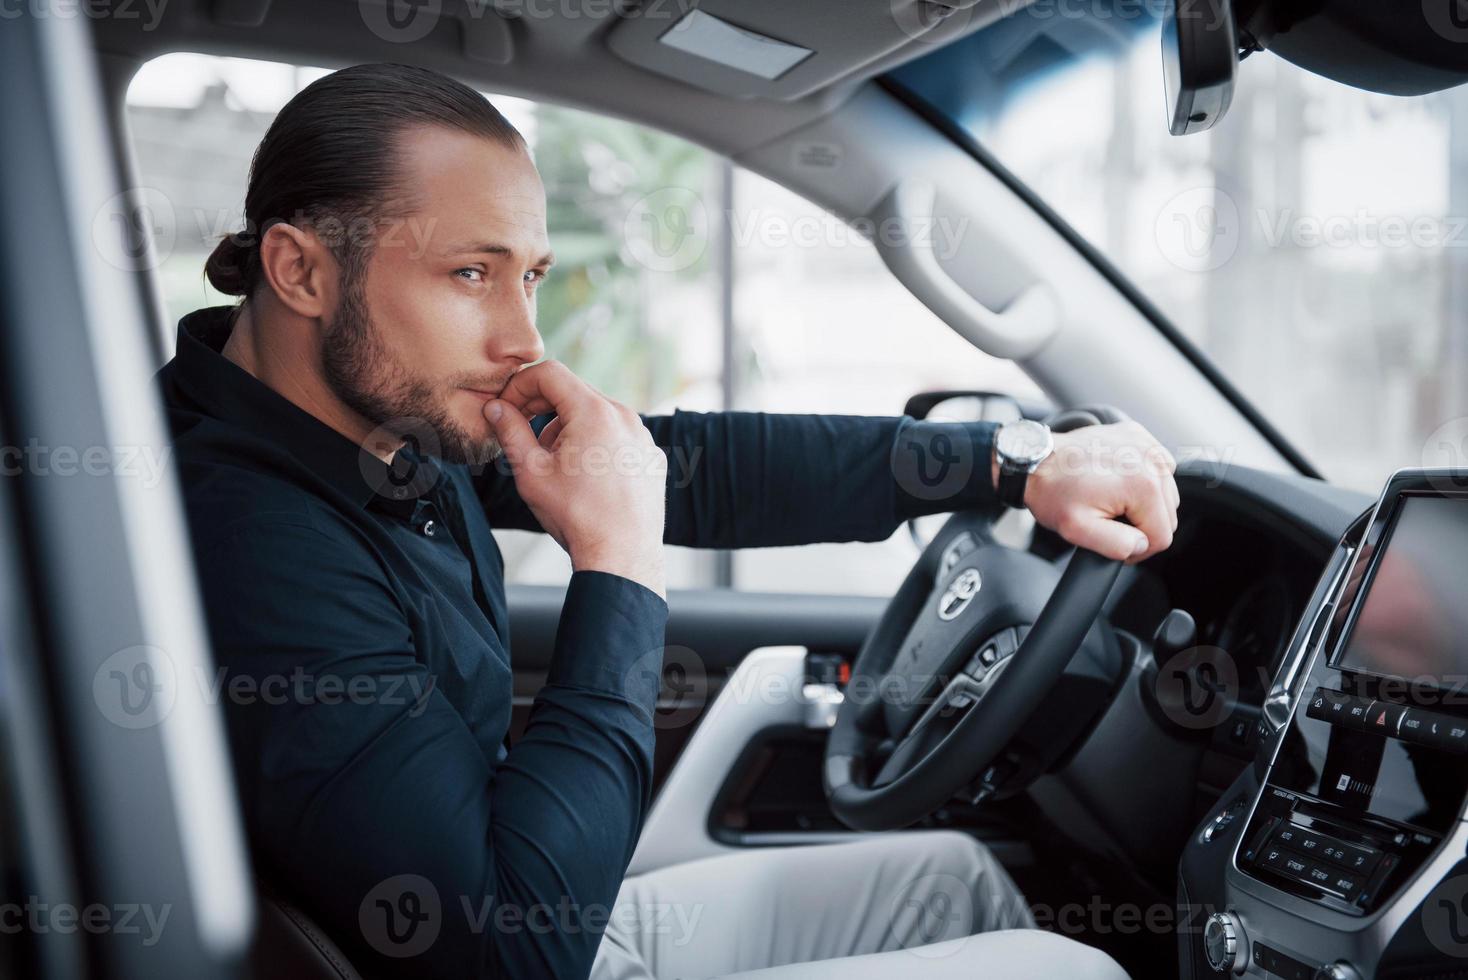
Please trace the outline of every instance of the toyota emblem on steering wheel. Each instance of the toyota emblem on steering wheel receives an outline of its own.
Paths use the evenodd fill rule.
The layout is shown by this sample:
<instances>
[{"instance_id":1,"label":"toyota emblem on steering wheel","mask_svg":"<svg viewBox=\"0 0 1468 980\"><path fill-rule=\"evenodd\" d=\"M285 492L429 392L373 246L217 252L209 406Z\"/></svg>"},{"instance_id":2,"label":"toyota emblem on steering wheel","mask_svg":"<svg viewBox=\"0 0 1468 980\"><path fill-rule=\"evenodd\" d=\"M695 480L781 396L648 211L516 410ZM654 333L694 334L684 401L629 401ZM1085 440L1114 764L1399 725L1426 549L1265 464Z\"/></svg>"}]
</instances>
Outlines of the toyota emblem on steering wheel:
<instances>
[{"instance_id":1,"label":"toyota emblem on steering wheel","mask_svg":"<svg viewBox=\"0 0 1468 980\"><path fill-rule=\"evenodd\" d=\"M957 617L970 603L981 587L981 578L977 569L969 568L961 572L946 589L938 604L938 615L941 620L950 621Z\"/></svg>"}]
</instances>

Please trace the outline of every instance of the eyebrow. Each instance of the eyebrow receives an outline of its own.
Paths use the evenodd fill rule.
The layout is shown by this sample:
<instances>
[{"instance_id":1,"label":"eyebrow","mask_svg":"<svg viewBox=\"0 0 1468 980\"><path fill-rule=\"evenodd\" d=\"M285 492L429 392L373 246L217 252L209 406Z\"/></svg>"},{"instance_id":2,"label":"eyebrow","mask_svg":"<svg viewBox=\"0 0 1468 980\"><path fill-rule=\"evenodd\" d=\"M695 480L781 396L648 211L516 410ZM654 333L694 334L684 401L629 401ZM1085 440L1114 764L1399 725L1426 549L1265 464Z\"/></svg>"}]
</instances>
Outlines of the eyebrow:
<instances>
[{"instance_id":1,"label":"eyebrow","mask_svg":"<svg viewBox=\"0 0 1468 980\"><path fill-rule=\"evenodd\" d=\"M449 246L443 254L447 255L470 254L490 254L508 256L513 255L513 249L502 244L492 243L465 242ZM537 259L533 265L549 267L555 263L555 257L553 252L548 251Z\"/></svg>"}]
</instances>

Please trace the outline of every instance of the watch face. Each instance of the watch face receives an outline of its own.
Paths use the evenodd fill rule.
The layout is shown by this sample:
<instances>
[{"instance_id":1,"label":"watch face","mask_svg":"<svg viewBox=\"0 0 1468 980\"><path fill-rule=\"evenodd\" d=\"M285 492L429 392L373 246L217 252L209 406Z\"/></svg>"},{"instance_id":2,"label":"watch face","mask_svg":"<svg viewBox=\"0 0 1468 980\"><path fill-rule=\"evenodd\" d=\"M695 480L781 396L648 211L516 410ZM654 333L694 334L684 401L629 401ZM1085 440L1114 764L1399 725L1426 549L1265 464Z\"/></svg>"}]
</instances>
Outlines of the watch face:
<instances>
[{"instance_id":1,"label":"watch face","mask_svg":"<svg viewBox=\"0 0 1468 980\"><path fill-rule=\"evenodd\" d=\"M997 431L996 448L1000 456L1020 464L1038 463L1049 453L1053 445L1051 433L1046 426L1031 420L1018 420L1004 425Z\"/></svg>"}]
</instances>

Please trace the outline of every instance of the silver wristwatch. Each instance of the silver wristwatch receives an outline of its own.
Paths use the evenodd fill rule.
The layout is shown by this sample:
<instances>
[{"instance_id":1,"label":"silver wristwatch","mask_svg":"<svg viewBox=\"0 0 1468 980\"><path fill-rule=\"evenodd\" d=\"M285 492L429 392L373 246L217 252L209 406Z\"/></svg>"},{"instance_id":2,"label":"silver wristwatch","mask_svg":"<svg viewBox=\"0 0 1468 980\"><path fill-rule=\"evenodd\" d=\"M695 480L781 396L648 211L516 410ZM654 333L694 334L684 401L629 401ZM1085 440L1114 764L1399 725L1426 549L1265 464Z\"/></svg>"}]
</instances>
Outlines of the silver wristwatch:
<instances>
[{"instance_id":1,"label":"silver wristwatch","mask_svg":"<svg viewBox=\"0 0 1468 980\"><path fill-rule=\"evenodd\" d=\"M1023 508L1025 490L1028 477L1053 451L1053 438L1050 429L1042 423L1027 419L1021 419L1006 423L999 428L995 441L995 451L999 466L997 488L1000 501L1011 508Z\"/></svg>"}]
</instances>

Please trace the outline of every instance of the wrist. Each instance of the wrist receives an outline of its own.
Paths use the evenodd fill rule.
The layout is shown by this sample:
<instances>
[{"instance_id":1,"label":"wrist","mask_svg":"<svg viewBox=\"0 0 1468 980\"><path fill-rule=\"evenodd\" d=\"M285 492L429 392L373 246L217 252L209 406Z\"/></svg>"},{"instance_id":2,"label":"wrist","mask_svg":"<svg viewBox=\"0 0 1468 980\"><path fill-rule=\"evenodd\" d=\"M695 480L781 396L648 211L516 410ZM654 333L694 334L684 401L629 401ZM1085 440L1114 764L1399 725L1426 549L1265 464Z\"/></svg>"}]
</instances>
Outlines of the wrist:
<instances>
[{"instance_id":1,"label":"wrist","mask_svg":"<svg viewBox=\"0 0 1468 980\"><path fill-rule=\"evenodd\" d=\"M996 495L1001 503L1012 508L1029 508L1034 475L1052 455L1054 447L1053 434L1045 424L1027 419L1019 419L1003 424L996 432L994 440L994 459L991 465Z\"/></svg>"},{"instance_id":2,"label":"wrist","mask_svg":"<svg viewBox=\"0 0 1468 980\"><path fill-rule=\"evenodd\" d=\"M590 549L572 552L571 557L573 572L596 571L625 578L635 582L666 599L666 588L663 550L660 544L656 549L638 551L623 549Z\"/></svg>"},{"instance_id":3,"label":"wrist","mask_svg":"<svg viewBox=\"0 0 1468 980\"><path fill-rule=\"evenodd\" d=\"M1023 494L1023 504L1025 509L1032 510L1037 486L1045 477L1045 471L1050 460L1047 459L1028 475ZM1000 473L1000 464L997 451L992 453L991 464L991 483L997 497Z\"/></svg>"}]
</instances>

